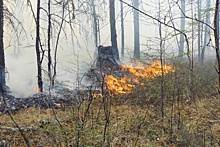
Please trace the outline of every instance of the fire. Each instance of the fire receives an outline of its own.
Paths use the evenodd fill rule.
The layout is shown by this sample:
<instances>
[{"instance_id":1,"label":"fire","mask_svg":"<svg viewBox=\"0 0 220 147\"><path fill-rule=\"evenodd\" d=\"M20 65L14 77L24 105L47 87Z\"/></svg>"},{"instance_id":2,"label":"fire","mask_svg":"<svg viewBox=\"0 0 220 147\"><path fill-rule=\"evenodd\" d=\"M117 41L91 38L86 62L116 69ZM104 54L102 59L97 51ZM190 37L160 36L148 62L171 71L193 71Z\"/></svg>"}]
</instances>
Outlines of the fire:
<instances>
[{"instance_id":1,"label":"fire","mask_svg":"<svg viewBox=\"0 0 220 147\"><path fill-rule=\"evenodd\" d=\"M128 92L126 91L131 91L134 86L135 88L135 85L133 84L128 84L131 83L131 79L129 79L129 78L125 76L119 80L113 76L111 75L110 75L106 78L105 82L107 83L108 89L114 92L114 93L125 94Z\"/></svg>"},{"instance_id":2,"label":"fire","mask_svg":"<svg viewBox=\"0 0 220 147\"><path fill-rule=\"evenodd\" d=\"M107 84L107 89L115 94L126 94L130 93L133 88L138 84L142 84L144 83L140 83L141 79L153 79L154 77L162 75L162 68L165 75L166 74L169 72L173 72L174 71L172 67L172 66L163 65L162 67L159 61L157 61L148 66L144 67L140 64L139 63L135 65L136 67L135 69L132 65L128 66L124 66L123 65L122 70L128 72L131 77L125 76L119 79L118 79L112 75L108 75L105 79L105 83Z\"/></svg>"},{"instance_id":3,"label":"fire","mask_svg":"<svg viewBox=\"0 0 220 147\"><path fill-rule=\"evenodd\" d=\"M37 93L40 93L41 92L39 87L38 89L37 87Z\"/></svg>"}]
</instances>

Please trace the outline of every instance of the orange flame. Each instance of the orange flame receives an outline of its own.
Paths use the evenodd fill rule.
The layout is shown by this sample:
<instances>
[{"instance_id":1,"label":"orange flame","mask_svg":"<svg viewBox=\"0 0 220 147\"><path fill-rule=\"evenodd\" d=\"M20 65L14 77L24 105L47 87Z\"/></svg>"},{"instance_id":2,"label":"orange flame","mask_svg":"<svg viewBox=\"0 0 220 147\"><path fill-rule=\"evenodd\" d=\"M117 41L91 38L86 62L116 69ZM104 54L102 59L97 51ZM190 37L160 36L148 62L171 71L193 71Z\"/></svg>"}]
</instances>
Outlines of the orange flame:
<instances>
[{"instance_id":1,"label":"orange flame","mask_svg":"<svg viewBox=\"0 0 220 147\"><path fill-rule=\"evenodd\" d=\"M38 89L37 87L37 93L40 93L41 92L39 87Z\"/></svg>"},{"instance_id":2,"label":"orange flame","mask_svg":"<svg viewBox=\"0 0 220 147\"><path fill-rule=\"evenodd\" d=\"M162 70L163 68L163 73L166 74L169 72L173 72L174 71L172 67L172 66L163 65L162 67L159 61L155 61L157 62L152 63L152 65L144 67L141 64L137 63L136 66L137 68L132 67L134 66L123 66L122 69L123 71L127 71L132 75L131 78L124 76L123 78L119 79L118 79L112 75L107 76L105 80L105 82L107 85L108 90L109 90L115 94L126 94L130 93L132 89L137 85L135 84L142 84L144 83L140 83L141 79L147 79L145 78L151 79L157 76L163 75L162 74Z\"/></svg>"}]
</instances>

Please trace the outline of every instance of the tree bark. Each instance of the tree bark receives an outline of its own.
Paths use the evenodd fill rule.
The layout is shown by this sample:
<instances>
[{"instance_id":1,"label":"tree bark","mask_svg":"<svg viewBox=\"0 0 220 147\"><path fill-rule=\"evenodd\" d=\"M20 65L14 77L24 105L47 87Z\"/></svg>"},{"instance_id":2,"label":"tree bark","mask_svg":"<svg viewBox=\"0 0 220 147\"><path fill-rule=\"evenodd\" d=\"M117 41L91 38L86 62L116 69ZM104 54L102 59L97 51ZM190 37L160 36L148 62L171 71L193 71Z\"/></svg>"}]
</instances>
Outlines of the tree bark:
<instances>
[{"instance_id":1,"label":"tree bark","mask_svg":"<svg viewBox=\"0 0 220 147\"><path fill-rule=\"evenodd\" d=\"M183 32L180 34L180 44L179 53L179 57L182 57L184 53L184 34L183 34L185 30L185 0L181 0L181 29L179 29Z\"/></svg>"},{"instance_id":2,"label":"tree bark","mask_svg":"<svg viewBox=\"0 0 220 147\"><path fill-rule=\"evenodd\" d=\"M198 59L200 63L200 58L201 56L200 57L201 53L201 48L200 50L201 46L201 25L199 21L198 24ZM198 11L197 9L198 13L198 20L201 21L201 0L197 0L197 7Z\"/></svg>"},{"instance_id":3,"label":"tree bark","mask_svg":"<svg viewBox=\"0 0 220 147\"><path fill-rule=\"evenodd\" d=\"M37 63L37 67L38 75L37 73L38 87L40 89L38 89L41 93L43 90L43 85L42 76L41 61L40 45L40 0L38 0L37 3L37 10L36 25L36 47Z\"/></svg>"},{"instance_id":4,"label":"tree bark","mask_svg":"<svg viewBox=\"0 0 220 147\"><path fill-rule=\"evenodd\" d=\"M219 9L219 0L216 0L215 10L214 21L214 30L215 44L216 56L218 68L217 67L218 77L218 91L220 88L220 62L219 47L219 33L217 31L220 29L217 29L218 25L219 22L217 21L218 19L217 20Z\"/></svg>"},{"instance_id":5,"label":"tree bark","mask_svg":"<svg viewBox=\"0 0 220 147\"><path fill-rule=\"evenodd\" d=\"M206 25L205 26L205 30L204 35L205 33L204 38L204 42L201 53L201 61L202 65L204 61L205 52L207 45L209 41L209 38L208 37L210 33L210 28ZM206 17L206 22L204 23L209 24L210 24L210 9L209 11L210 7L210 0L206 0L206 10L207 8ZM216 26L217 31L218 33L218 26ZM217 13L216 20L218 16L218 15ZM217 23L216 25L218 25Z\"/></svg>"},{"instance_id":6,"label":"tree bark","mask_svg":"<svg viewBox=\"0 0 220 147\"><path fill-rule=\"evenodd\" d=\"M52 74L51 69L52 65L51 52L51 47L50 43L51 39L51 13L50 8L51 4L51 0L48 0L48 74L50 82L52 82Z\"/></svg>"},{"instance_id":7,"label":"tree bark","mask_svg":"<svg viewBox=\"0 0 220 147\"><path fill-rule=\"evenodd\" d=\"M115 23L116 25L115 18L115 0L109 0L110 8L110 23L111 39L112 49L113 55L115 60L120 62L118 49L117 42L116 26Z\"/></svg>"},{"instance_id":8,"label":"tree bark","mask_svg":"<svg viewBox=\"0 0 220 147\"><path fill-rule=\"evenodd\" d=\"M140 42L139 27L139 11L135 10L134 11L134 56L132 56L136 59L140 59ZM139 0L133 0L133 4L134 8L139 9Z\"/></svg>"},{"instance_id":9,"label":"tree bark","mask_svg":"<svg viewBox=\"0 0 220 147\"><path fill-rule=\"evenodd\" d=\"M124 13L123 10L124 12L123 8L123 4L124 3L120 2L121 10L121 57L124 58Z\"/></svg>"},{"instance_id":10,"label":"tree bark","mask_svg":"<svg viewBox=\"0 0 220 147\"><path fill-rule=\"evenodd\" d=\"M95 7L94 0L92 0L92 4L93 14L94 28L94 33L95 41L94 39L95 43L95 45L97 48L99 44L98 43L98 28L97 24L98 26L96 12Z\"/></svg>"},{"instance_id":11,"label":"tree bark","mask_svg":"<svg viewBox=\"0 0 220 147\"><path fill-rule=\"evenodd\" d=\"M4 47L3 37L4 35L3 36L4 32L4 15L3 4L3 0L0 0L0 87L1 85L0 92L1 92L0 95L4 92L4 88L6 83L5 80L5 62Z\"/></svg>"}]
</instances>

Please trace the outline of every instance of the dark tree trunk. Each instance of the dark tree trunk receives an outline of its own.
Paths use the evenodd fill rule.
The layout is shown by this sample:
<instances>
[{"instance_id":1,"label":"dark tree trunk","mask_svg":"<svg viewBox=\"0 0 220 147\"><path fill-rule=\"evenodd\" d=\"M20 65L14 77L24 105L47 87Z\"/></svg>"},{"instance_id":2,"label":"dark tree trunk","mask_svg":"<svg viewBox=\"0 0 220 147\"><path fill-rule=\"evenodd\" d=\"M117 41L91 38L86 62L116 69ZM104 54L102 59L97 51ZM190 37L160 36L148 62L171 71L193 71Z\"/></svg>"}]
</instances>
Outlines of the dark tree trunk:
<instances>
[{"instance_id":1,"label":"dark tree trunk","mask_svg":"<svg viewBox=\"0 0 220 147\"><path fill-rule=\"evenodd\" d=\"M52 79L51 66L52 66L51 51L51 47L50 43L51 37L51 14L50 10L51 0L48 0L48 75L51 83Z\"/></svg>"},{"instance_id":2,"label":"dark tree trunk","mask_svg":"<svg viewBox=\"0 0 220 147\"><path fill-rule=\"evenodd\" d=\"M219 8L219 0L216 0L215 12L214 19L214 29L215 45L216 55L218 67L217 66L218 78L218 90L220 90L220 56L219 52L220 54L219 49L219 33L217 31L220 29L217 29L218 25L219 21L218 23L218 19L217 16L218 18Z\"/></svg>"},{"instance_id":3,"label":"dark tree trunk","mask_svg":"<svg viewBox=\"0 0 220 147\"><path fill-rule=\"evenodd\" d=\"M44 91L43 90L43 85L42 76L41 61L40 45L40 0L38 0L37 3L37 11L36 26L36 48L37 62L37 66L38 76L37 74L38 82L38 87L40 92Z\"/></svg>"},{"instance_id":4,"label":"dark tree trunk","mask_svg":"<svg viewBox=\"0 0 220 147\"><path fill-rule=\"evenodd\" d=\"M3 38L4 28L4 20L3 22L4 17L3 12L4 14L3 7L3 0L0 0L0 84L1 88L0 89L1 95L4 90L5 84L5 63L4 48Z\"/></svg>"},{"instance_id":5,"label":"dark tree trunk","mask_svg":"<svg viewBox=\"0 0 220 147\"><path fill-rule=\"evenodd\" d=\"M117 44L117 39L116 28L115 23L116 25L115 20L115 0L109 0L110 8L110 24L111 38L112 50L114 58L116 61L120 61L119 56L119 54Z\"/></svg>"}]
</instances>

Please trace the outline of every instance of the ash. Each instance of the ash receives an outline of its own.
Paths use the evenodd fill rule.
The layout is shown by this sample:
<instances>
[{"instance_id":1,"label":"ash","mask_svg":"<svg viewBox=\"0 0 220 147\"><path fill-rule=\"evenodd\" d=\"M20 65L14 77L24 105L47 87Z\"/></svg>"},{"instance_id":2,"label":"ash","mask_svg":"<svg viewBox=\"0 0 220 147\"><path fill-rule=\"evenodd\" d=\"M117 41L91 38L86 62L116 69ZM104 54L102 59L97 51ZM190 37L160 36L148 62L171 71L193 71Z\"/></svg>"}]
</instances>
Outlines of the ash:
<instances>
[{"instance_id":1,"label":"ash","mask_svg":"<svg viewBox=\"0 0 220 147\"><path fill-rule=\"evenodd\" d=\"M67 107L81 103L86 99L87 99L92 96L89 94L90 90L80 90L76 89L72 90L66 88L58 87L60 88L56 87L49 92L41 92L37 93L32 96L25 98L17 98L10 94L12 93L5 93L2 97L1 95L0 108L0 114L4 114L8 111L10 111L14 113L22 109L26 109L32 107L38 107L44 109L52 108L59 109L64 109Z\"/></svg>"}]
</instances>

